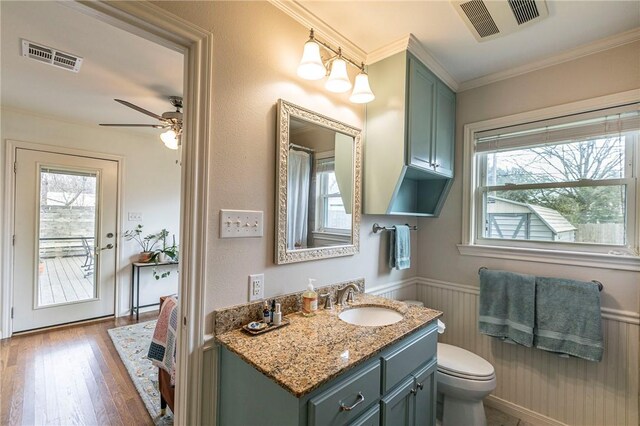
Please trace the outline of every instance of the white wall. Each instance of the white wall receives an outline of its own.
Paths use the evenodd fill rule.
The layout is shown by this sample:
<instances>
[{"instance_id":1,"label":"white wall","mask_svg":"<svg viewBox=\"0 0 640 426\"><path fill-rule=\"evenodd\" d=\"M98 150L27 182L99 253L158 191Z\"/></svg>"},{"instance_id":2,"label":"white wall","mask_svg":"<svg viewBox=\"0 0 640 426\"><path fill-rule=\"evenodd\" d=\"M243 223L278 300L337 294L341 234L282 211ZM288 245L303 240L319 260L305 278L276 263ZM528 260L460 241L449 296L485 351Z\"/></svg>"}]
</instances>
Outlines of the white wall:
<instances>
[{"instance_id":1,"label":"white wall","mask_svg":"<svg viewBox=\"0 0 640 426\"><path fill-rule=\"evenodd\" d=\"M444 310L448 323L444 341L457 344L482 355L496 365L498 385L495 402L505 401L502 407L523 409L515 414L533 416L537 423L551 419L572 424L638 424L638 315L640 308L640 274L636 272L466 256L460 255L456 246L461 242L462 224L462 181L463 125L470 123L640 88L640 43L636 42L460 93L457 100L456 159L456 176L452 189L439 218L419 219L419 283L416 296L427 304ZM595 279L605 284L602 294L606 348L604 360L600 364L578 360L563 360L534 349L512 348L480 335L477 330L477 302L478 270L481 266L539 275L564 277L589 281Z\"/></svg>"},{"instance_id":2,"label":"white wall","mask_svg":"<svg viewBox=\"0 0 640 426\"><path fill-rule=\"evenodd\" d=\"M115 155L124 156L123 192L122 196L124 216L121 220L121 232L136 226L138 221L128 222L127 212L138 212L143 214L144 231L150 233L166 228L178 238L180 219L180 168L176 163L180 153L165 148L158 136L132 133L115 129L102 128L97 125L80 124L3 107L1 111L0 132L1 147L0 152L0 186L4 187L5 152L6 140L13 140L64 147ZM128 313L130 296L131 258L141 251L135 243L121 240L120 270L118 271L119 285L119 310L117 314L122 315ZM175 293L177 289L177 276L174 271L169 277L156 282L151 276L151 268L147 268L141 275L141 304L155 303L160 295ZM4 212L4 206L0 206L0 210Z\"/></svg>"},{"instance_id":3,"label":"white wall","mask_svg":"<svg viewBox=\"0 0 640 426\"><path fill-rule=\"evenodd\" d=\"M331 95L323 88L323 82L308 82L295 75L303 46L308 38L308 30L267 2L156 2L158 6L214 33L213 110L213 135L210 144L210 173L208 253L208 274L206 286L206 327L211 330L211 313L214 309L248 302L248 274L265 272L265 297L303 290L309 277L316 278L318 286L364 276L367 287L415 276L417 270L415 261L411 270L390 272L387 266L387 236L371 233L372 224L377 221L383 224L416 222L406 218L363 217L360 239L360 253L354 256L279 266L274 264L274 225L276 149L276 102L280 98L359 128L363 127L364 107L349 103L347 94ZM262 239L219 239L219 210L224 209L264 210L265 232ZM414 253L418 246L413 242Z\"/></svg>"}]
</instances>

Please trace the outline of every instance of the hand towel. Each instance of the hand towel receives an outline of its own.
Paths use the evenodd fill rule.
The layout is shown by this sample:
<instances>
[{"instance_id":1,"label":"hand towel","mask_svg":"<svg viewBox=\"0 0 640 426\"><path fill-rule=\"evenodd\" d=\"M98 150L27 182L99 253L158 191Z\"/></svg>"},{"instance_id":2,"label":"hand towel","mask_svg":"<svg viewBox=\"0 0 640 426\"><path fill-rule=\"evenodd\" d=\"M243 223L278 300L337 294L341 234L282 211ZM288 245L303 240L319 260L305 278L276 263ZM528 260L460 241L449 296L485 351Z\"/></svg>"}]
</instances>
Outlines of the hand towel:
<instances>
[{"instance_id":1,"label":"hand towel","mask_svg":"<svg viewBox=\"0 0 640 426\"><path fill-rule=\"evenodd\" d=\"M410 268L411 245L410 242L410 228L406 225L394 225L395 231L389 232L390 236L389 239L390 243L389 252L389 268L394 269L401 270Z\"/></svg>"},{"instance_id":2,"label":"hand towel","mask_svg":"<svg viewBox=\"0 0 640 426\"><path fill-rule=\"evenodd\" d=\"M490 270L485 268L480 270L480 295L479 318L479 329L481 333L517 343L529 347L533 346L533 331L535 319L535 276L495 270Z\"/></svg>"},{"instance_id":3,"label":"hand towel","mask_svg":"<svg viewBox=\"0 0 640 426\"><path fill-rule=\"evenodd\" d=\"M171 377L171 385L175 385L175 358L178 318L178 308L177 299L173 297L168 297L162 305L153 335L151 344L148 353L148 357L154 365L167 371Z\"/></svg>"},{"instance_id":4,"label":"hand towel","mask_svg":"<svg viewBox=\"0 0 640 426\"><path fill-rule=\"evenodd\" d=\"M585 282L558 278L536 277L536 324L534 344L536 348L558 353L570 355L597 362L602 360L604 346L601 321L600 298L598 286L591 282Z\"/></svg>"}]
</instances>

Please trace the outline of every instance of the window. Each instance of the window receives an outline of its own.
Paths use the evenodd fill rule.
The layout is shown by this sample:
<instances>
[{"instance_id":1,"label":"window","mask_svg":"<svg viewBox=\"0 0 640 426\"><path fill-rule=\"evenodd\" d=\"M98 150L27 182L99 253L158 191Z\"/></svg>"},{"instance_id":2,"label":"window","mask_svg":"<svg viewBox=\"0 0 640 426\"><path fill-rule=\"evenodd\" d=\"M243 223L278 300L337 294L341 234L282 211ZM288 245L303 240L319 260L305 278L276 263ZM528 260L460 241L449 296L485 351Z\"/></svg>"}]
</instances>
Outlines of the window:
<instances>
[{"instance_id":1,"label":"window","mask_svg":"<svg viewBox=\"0 0 640 426\"><path fill-rule=\"evenodd\" d=\"M506 120L500 120L499 127L490 128L497 120L465 126L465 168L471 168L473 172L465 182L466 206L466 234L460 251L469 253L463 246L476 246L540 250L559 252L607 254L638 256L638 192L637 184L640 131L638 103L630 103L626 105L577 114L563 114L559 117L532 122L509 123L505 125Z\"/></svg>"},{"instance_id":2,"label":"window","mask_svg":"<svg viewBox=\"0 0 640 426\"><path fill-rule=\"evenodd\" d=\"M335 173L335 162L334 157L318 159L316 163L316 231L322 232L351 233L352 219L351 214L347 214L345 208Z\"/></svg>"}]
</instances>

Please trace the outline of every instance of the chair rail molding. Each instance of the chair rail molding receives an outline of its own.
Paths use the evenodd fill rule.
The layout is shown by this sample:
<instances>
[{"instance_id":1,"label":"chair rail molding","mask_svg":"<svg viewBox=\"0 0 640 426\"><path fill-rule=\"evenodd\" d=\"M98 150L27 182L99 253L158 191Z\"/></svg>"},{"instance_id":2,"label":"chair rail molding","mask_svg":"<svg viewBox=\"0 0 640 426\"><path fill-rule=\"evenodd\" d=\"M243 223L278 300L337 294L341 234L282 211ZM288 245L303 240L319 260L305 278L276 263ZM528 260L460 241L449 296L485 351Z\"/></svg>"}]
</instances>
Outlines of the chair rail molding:
<instances>
[{"instance_id":1,"label":"chair rail molding","mask_svg":"<svg viewBox=\"0 0 640 426\"><path fill-rule=\"evenodd\" d=\"M211 31L199 27L148 2L116 2L100 0L68 2L62 3L110 24L185 54L184 95L186 110L182 152L181 237L180 263L182 267L179 280L180 296L179 310L181 326L178 330L178 339L175 423L179 425L190 424L215 424L215 418L203 419L202 397L204 326L204 313L206 265L206 241L208 217L208 174L209 142L212 133L211 114L213 75L213 35ZM213 388L211 404L215 404L217 397ZM215 364L210 375L215 377L217 373ZM215 412L215 408L207 408L208 412Z\"/></svg>"}]
</instances>

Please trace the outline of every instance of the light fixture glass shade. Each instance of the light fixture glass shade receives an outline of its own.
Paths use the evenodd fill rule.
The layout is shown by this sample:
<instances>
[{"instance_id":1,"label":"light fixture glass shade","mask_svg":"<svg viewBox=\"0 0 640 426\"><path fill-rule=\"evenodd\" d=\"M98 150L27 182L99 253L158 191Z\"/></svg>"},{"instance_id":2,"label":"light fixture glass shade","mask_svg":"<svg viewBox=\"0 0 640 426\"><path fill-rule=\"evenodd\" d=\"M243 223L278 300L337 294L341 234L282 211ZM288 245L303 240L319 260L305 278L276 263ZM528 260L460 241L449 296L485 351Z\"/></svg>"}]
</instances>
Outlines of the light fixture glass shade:
<instances>
[{"instance_id":1,"label":"light fixture glass shade","mask_svg":"<svg viewBox=\"0 0 640 426\"><path fill-rule=\"evenodd\" d=\"M303 55L297 70L297 74L302 78L308 80L318 80L324 78L326 74L326 70L321 58L319 45L314 40L310 40L305 43L304 48Z\"/></svg>"},{"instance_id":2,"label":"light fixture glass shade","mask_svg":"<svg viewBox=\"0 0 640 426\"><path fill-rule=\"evenodd\" d=\"M168 130L160 135L160 137L165 146L170 149L174 150L178 149L178 137L175 131L173 130Z\"/></svg>"},{"instance_id":3,"label":"light fixture glass shade","mask_svg":"<svg viewBox=\"0 0 640 426\"><path fill-rule=\"evenodd\" d=\"M350 101L354 103L367 103L373 101L375 98L375 96L371 90L369 83L368 76L365 72L360 72L356 77L353 91L350 97Z\"/></svg>"},{"instance_id":4,"label":"light fixture glass shade","mask_svg":"<svg viewBox=\"0 0 640 426\"><path fill-rule=\"evenodd\" d=\"M339 57L333 61L330 74L328 79L325 84L325 88L330 91L336 93L342 93L347 91L351 89L352 85L347 74L346 61Z\"/></svg>"}]
</instances>

